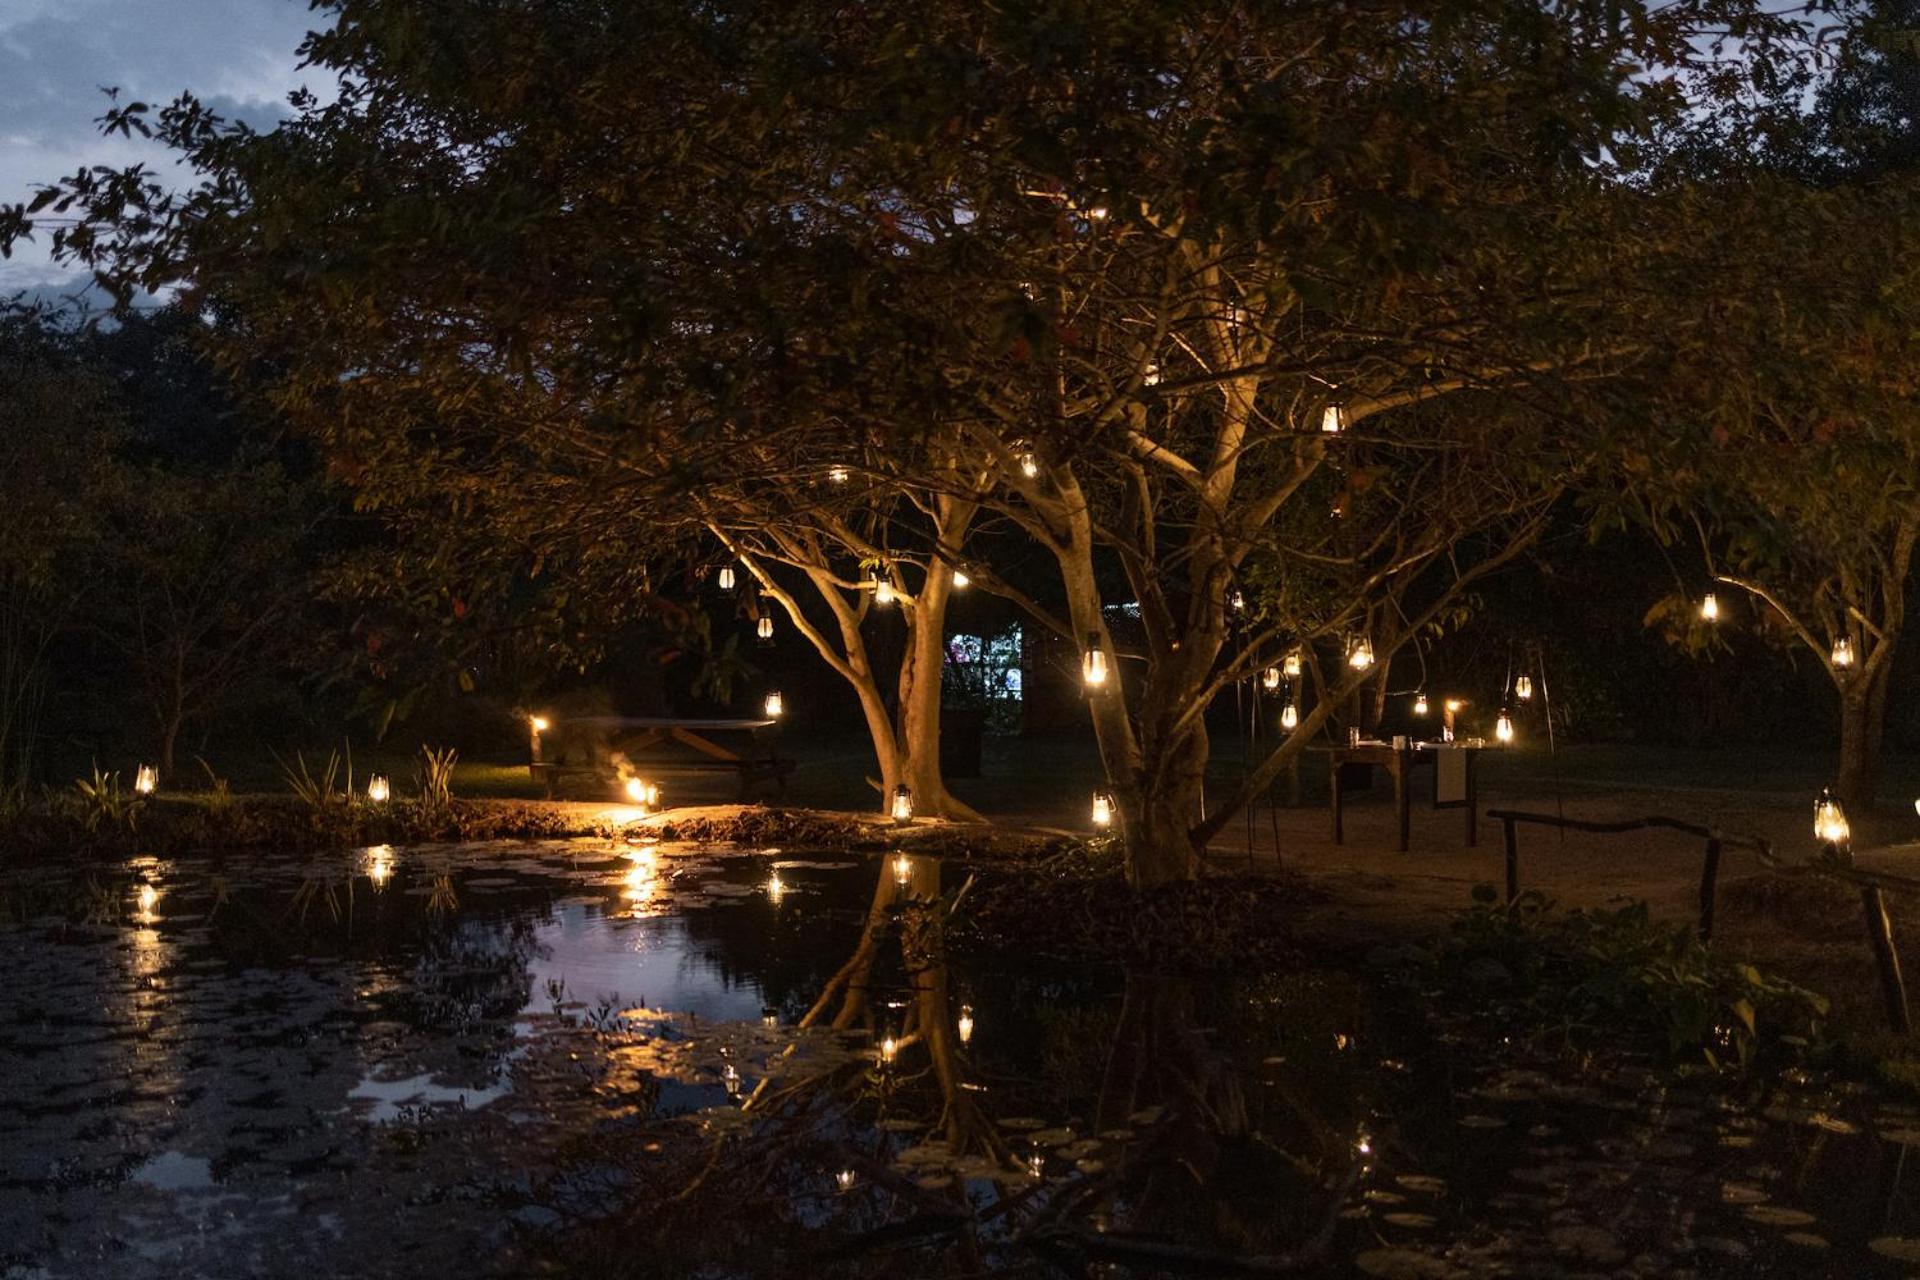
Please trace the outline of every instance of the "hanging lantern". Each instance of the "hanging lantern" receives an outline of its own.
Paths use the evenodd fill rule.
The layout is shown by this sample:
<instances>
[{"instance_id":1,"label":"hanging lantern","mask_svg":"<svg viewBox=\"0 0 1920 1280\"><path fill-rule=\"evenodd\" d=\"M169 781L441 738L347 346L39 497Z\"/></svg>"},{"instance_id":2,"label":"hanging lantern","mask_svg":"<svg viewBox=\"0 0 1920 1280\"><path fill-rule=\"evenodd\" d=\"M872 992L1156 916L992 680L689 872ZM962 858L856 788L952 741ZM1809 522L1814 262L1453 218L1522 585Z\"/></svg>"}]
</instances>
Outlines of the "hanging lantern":
<instances>
[{"instance_id":1,"label":"hanging lantern","mask_svg":"<svg viewBox=\"0 0 1920 1280\"><path fill-rule=\"evenodd\" d=\"M1091 819L1094 826L1104 828L1110 825L1113 817L1113 799L1107 791L1099 790L1092 796Z\"/></svg>"},{"instance_id":2,"label":"hanging lantern","mask_svg":"<svg viewBox=\"0 0 1920 1280\"><path fill-rule=\"evenodd\" d=\"M956 568L953 572L951 581L954 590L963 590L969 586L971 579L964 571Z\"/></svg>"},{"instance_id":3,"label":"hanging lantern","mask_svg":"<svg viewBox=\"0 0 1920 1280\"><path fill-rule=\"evenodd\" d=\"M891 871L896 883L904 888L910 881L912 876L912 862L909 856L904 853L898 853L891 861Z\"/></svg>"},{"instance_id":4,"label":"hanging lantern","mask_svg":"<svg viewBox=\"0 0 1920 1280\"><path fill-rule=\"evenodd\" d=\"M895 593L890 580L882 573L876 573L874 598L877 605L888 606L894 601Z\"/></svg>"},{"instance_id":5,"label":"hanging lantern","mask_svg":"<svg viewBox=\"0 0 1920 1280\"><path fill-rule=\"evenodd\" d=\"M530 717L529 722L531 732L536 735L547 731L550 727L550 721L544 717L536 715Z\"/></svg>"},{"instance_id":6,"label":"hanging lantern","mask_svg":"<svg viewBox=\"0 0 1920 1280\"><path fill-rule=\"evenodd\" d=\"M895 788L892 799L891 814L896 821L904 823L910 820L913 814L913 800L911 788L904 783Z\"/></svg>"},{"instance_id":7,"label":"hanging lantern","mask_svg":"<svg viewBox=\"0 0 1920 1280\"><path fill-rule=\"evenodd\" d=\"M898 1043L894 1036L888 1035L880 1042L878 1055L880 1063L884 1066L891 1065L897 1056L898 1048Z\"/></svg>"},{"instance_id":8,"label":"hanging lantern","mask_svg":"<svg viewBox=\"0 0 1920 1280\"><path fill-rule=\"evenodd\" d=\"M1495 727L1495 738L1503 744L1512 743L1515 733L1514 721L1509 711L1503 707L1496 720Z\"/></svg>"},{"instance_id":9,"label":"hanging lantern","mask_svg":"<svg viewBox=\"0 0 1920 1280\"><path fill-rule=\"evenodd\" d=\"M1282 678L1281 671L1278 666L1269 666L1263 674L1263 682L1264 688L1270 691L1276 690L1280 687Z\"/></svg>"},{"instance_id":10,"label":"hanging lantern","mask_svg":"<svg viewBox=\"0 0 1920 1280\"><path fill-rule=\"evenodd\" d=\"M1101 642L1100 634L1096 631L1089 631L1087 638L1087 645L1083 660L1083 678L1085 685L1091 689L1103 688L1107 681L1109 669L1107 656Z\"/></svg>"},{"instance_id":11,"label":"hanging lantern","mask_svg":"<svg viewBox=\"0 0 1920 1280\"><path fill-rule=\"evenodd\" d=\"M835 484L843 484L848 481L850 474L848 468L843 465L836 464L829 469L828 476L830 481Z\"/></svg>"},{"instance_id":12,"label":"hanging lantern","mask_svg":"<svg viewBox=\"0 0 1920 1280\"><path fill-rule=\"evenodd\" d=\"M768 718L778 718L783 715L784 708L783 695L779 690L768 691L765 701L765 713Z\"/></svg>"},{"instance_id":13,"label":"hanging lantern","mask_svg":"<svg viewBox=\"0 0 1920 1280\"><path fill-rule=\"evenodd\" d=\"M1837 669L1850 669L1854 663L1854 657L1853 648L1849 637L1842 635L1834 641L1831 651L1831 664Z\"/></svg>"},{"instance_id":14,"label":"hanging lantern","mask_svg":"<svg viewBox=\"0 0 1920 1280\"><path fill-rule=\"evenodd\" d=\"M1515 679L1514 691L1516 699L1523 702L1530 701L1533 695L1533 683L1529 675L1521 675Z\"/></svg>"},{"instance_id":15,"label":"hanging lantern","mask_svg":"<svg viewBox=\"0 0 1920 1280\"><path fill-rule=\"evenodd\" d=\"M1374 652L1369 638L1362 636L1355 641L1348 654L1348 665L1355 670L1367 670L1374 664Z\"/></svg>"},{"instance_id":16,"label":"hanging lantern","mask_svg":"<svg viewBox=\"0 0 1920 1280\"><path fill-rule=\"evenodd\" d=\"M1850 839L1850 825L1842 807L1829 788L1823 790L1814 805L1814 831L1817 839L1824 843L1838 847L1845 846Z\"/></svg>"},{"instance_id":17,"label":"hanging lantern","mask_svg":"<svg viewBox=\"0 0 1920 1280\"><path fill-rule=\"evenodd\" d=\"M1294 678L1300 677L1302 670L1302 655L1299 649L1294 649L1284 656L1282 667L1285 677Z\"/></svg>"},{"instance_id":18,"label":"hanging lantern","mask_svg":"<svg viewBox=\"0 0 1920 1280\"><path fill-rule=\"evenodd\" d=\"M968 1044L972 1038L975 1023L971 1006L962 1004L956 1027L958 1036L962 1045Z\"/></svg>"},{"instance_id":19,"label":"hanging lantern","mask_svg":"<svg viewBox=\"0 0 1920 1280\"><path fill-rule=\"evenodd\" d=\"M1158 363L1148 362L1143 369L1142 378L1143 384L1147 386L1154 386L1159 383L1161 376Z\"/></svg>"},{"instance_id":20,"label":"hanging lantern","mask_svg":"<svg viewBox=\"0 0 1920 1280\"><path fill-rule=\"evenodd\" d=\"M1343 431L1347 424L1346 414L1343 407L1337 404L1330 404L1323 410L1321 429L1324 434L1337 434Z\"/></svg>"},{"instance_id":21,"label":"hanging lantern","mask_svg":"<svg viewBox=\"0 0 1920 1280\"><path fill-rule=\"evenodd\" d=\"M730 563L721 567L718 572L717 579L719 588L724 591L731 591L735 586L736 579L734 569Z\"/></svg>"},{"instance_id":22,"label":"hanging lantern","mask_svg":"<svg viewBox=\"0 0 1920 1280\"><path fill-rule=\"evenodd\" d=\"M1707 592L1702 599L1699 610L1699 615L1702 620L1709 622L1716 622L1719 617L1719 608L1715 593Z\"/></svg>"},{"instance_id":23,"label":"hanging lantern","mask_svg":"<svg viewBox=\"0 0 1920 1280\"><path fill-rule=\"evenodd\" d=\"M1019 458L1019 466L1024 476L1030 479L1039 476L1039 464L1035 454L1029 451L1021 454Z\"/></svg>"},{"instance_id":24,"label":"hanging lantern","mask_svg":"<svg viewBox=\"0 0 1920 1280\"><path fill-rule=\"evenodd\" d=\"M856 1184L857 1178L855 1171L848 1169L842 1169L835 1174L835 1182L837 1190L842 1193L850 1192Z\"/></svg>"},{"instance_id":25,"label":"hanging lantern","mask_svg":"<svg viewBox=\"0 0 1920 1280\"><path fill-rule=\"evenodd\" d=\"M1417 693L1412 708L1412 713L1416 716L1424 717L1429 714L1429 705L1427 695L1422 691Z\"/></svg>"},{"instance_id":26,"label":"hanging lantern","mask_svg":"<svg viewBox=\"0 0 1920 1280\"><path fill-rule=\"evenodd\" d=\"M762 640L771 640L774 633L774 622L771 614L763 614L758 620L756 627L757 637Z\"/></svg>"},{"instance_id":27,"label":"hanging lantern","mask_svg":"<svg viewBox=\"0 0 1920 1280\"><path fill-rule=\"evenodd\" d=\"M1236 588L1231 594L1228 602L1230 610L1236 613L1244 611L1246 604L1244 593Z\"/></svg>"},{"instance_id":28,"label":"hanging lantern","mask_svg":"<svg viewBox=\"0 0 1920 1280\"><path fill-rule=\"evenodd\" d=\"M377 804L386 803L390 798L390 785L389 780L385 775L373 774L369 780L367 788L367 797L370 802Z\"/></svg>"},{"instance_id":29,"label":"hanging lantern","mask_svg":"<svg viewBox=\"0 0 1920 1280\"><path fill-rule=\"evenodd\" d=\"M1298 709L1290 699L1283 708L1280 719L1281 728L1291 731L1297 727L1299 722Z\"/></svg>"}]
</instances>

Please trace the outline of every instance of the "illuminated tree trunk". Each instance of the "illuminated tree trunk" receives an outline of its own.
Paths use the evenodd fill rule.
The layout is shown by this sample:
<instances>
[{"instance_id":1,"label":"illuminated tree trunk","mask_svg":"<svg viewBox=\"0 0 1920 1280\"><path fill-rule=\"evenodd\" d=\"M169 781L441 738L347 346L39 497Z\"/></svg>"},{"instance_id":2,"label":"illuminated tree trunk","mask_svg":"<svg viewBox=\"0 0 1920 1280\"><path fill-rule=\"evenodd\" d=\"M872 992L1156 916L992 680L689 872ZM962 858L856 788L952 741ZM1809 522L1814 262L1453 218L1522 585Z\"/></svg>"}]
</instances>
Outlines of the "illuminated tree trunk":
<instances>
[{"instance_id":1,"label":"illuminated tree trunk","mask_svg":"<svg viewBox=\"0 0 1920 1280\"><path fill-rule=\"evenodd\" d=\"M1865 809L1877 796L1885 722L1887 693L1887 666L1883 664L1842 691L1841 699L1839 763L1836 784L1838 793L1845 803Z\"/></svg>"}]
</instances>

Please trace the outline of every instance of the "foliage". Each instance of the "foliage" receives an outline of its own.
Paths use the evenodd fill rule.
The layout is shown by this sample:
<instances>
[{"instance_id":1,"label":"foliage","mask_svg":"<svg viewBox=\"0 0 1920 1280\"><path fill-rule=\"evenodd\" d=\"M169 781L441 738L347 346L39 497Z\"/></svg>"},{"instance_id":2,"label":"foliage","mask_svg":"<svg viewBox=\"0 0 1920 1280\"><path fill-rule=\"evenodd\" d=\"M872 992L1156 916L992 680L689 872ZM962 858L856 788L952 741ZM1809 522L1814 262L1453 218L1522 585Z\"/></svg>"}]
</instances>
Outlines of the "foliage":
<instances>
[{"instance_id":1,"label":"foliage","mask_svg":"<svg viewBox=\"0 0 1920 1280\"><path fill-rule=\"evenodd\" d=\"M1527 1027L1570 1042L1593 1043L1622 1035L1651 1037L1675 1057L1701 1055L1710 1065L1730 1061L1743 1067L1751 1062L1763 1032L1801 1031L1828 1011L1825 998L1718 954L1687 927L1656 922L1642 900L1616 908L1561 910L1537 891L1525 891L1511 909L1498 904L1491 885L1474 889L1475 905L1458 917L1436 954L1440 975L1451 984L1487 984L1519 1003Z\"/></svg>"},{"instance_id":2,"label":"foliage","mask_svg":"<svg viewBox=\"0 0 1920 1280\"><path fill-rule=\"evenodd\" d=\"M415 778L419 804L423 815L429 823L441 821L450 814L452 802L451 780L458 753L453 747L437 749L423 745L415 770Z\"/></svg>"},{"instance_id":3,"label":"foliage","mask_svg":"<svg viewBox=\"0 0 1920 1280\"><path fill-rule=\"evenodd\" d=\"M325 824L343 815L350 808L354 798L353 775L350 753L344 760L339 750L329 751L324 767L317 774L310 768L302 752L296 751L294 765L280 761L283 775L294 795L316 824ZM343 767L345 776L343 785L341 779Z\"/></svg>"},{"instance_id":4,"label":"foliage","mask_svg":"<svg viewBox=\"0 0 1920 1280\"><path fill-rule=\"evenodd\" d=\"M132 791L122 789L118 772L104 773L95 765L90 779L75 780L74 789L81 802L86 829L90 834L102 831L132 833L137 829L138 816L145 803L145 798Z\"/></svg>"}]
</instances>

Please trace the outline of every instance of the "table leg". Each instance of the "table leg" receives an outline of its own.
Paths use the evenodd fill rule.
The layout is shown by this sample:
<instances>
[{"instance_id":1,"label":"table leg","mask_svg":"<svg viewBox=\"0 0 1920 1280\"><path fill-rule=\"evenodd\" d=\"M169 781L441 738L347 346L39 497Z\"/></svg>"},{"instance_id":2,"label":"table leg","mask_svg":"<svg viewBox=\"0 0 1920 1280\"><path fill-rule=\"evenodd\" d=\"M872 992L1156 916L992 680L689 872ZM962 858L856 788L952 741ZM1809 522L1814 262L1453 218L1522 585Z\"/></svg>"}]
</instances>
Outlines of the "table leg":
<instances>
[{"instance_id":1,"label":"table leg","mask_svg":"<svg viewBox=\"0 0 1920 1280\"><path fill-rule=\"evenodd\" d=\"M1405 853L1409 851L1410 841L1410 799L1407 775L1408 763L1403 753L1396 759L1393 768L1396 807L1398 823L1398 852Z\"/></svg>"}]
</instances>

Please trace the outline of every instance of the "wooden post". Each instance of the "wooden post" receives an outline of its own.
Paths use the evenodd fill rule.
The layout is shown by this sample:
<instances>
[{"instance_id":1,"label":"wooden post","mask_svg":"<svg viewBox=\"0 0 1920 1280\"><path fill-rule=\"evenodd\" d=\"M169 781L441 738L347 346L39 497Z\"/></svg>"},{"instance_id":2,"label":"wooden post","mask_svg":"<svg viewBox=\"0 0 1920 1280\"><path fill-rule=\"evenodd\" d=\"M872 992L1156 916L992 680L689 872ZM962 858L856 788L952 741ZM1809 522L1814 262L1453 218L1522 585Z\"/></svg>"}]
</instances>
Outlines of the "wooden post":
<instances>
[{"instance_id":1,"label":"wooden post","mask_svg":"<svg viewBox=\"0 0 1920 1280\"><path fill-rule=\"evenodd\" d=\"M1898 1034L1907 1034L1910 1029L1909 1011L1897 953L1881 889L1877 884L1869 884L1860 889L1869 940L1878 968L1890 1026Z\"/></svg>"},{"instance_id":2,"label":"wooden post","mask_svg":"<svg viewBox=\"0 0 1920 1280\"><path fill-rule=\"evenodd\" d=\"M1512 817L1503 818L1505 856L1506 900L1510 909L1516 901L1519 893L1519 861L1517 841L1517 824Z\"/></svg>"},{"instance_id":3,"label":"wooden post","mask_svg":"<svg viewBox=\"0 0 1920 1280\"><path fill-rule=\"evenodd\" d=\"M1703 869L1699 892L1699 936L1702 942L1710 942L1712 937L1716 903L1717 881L1723 847L1718 836L1709 836L1706 843Z\"/></svg>"}]
</instances>

